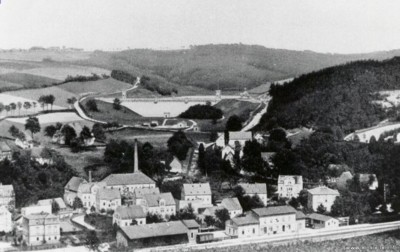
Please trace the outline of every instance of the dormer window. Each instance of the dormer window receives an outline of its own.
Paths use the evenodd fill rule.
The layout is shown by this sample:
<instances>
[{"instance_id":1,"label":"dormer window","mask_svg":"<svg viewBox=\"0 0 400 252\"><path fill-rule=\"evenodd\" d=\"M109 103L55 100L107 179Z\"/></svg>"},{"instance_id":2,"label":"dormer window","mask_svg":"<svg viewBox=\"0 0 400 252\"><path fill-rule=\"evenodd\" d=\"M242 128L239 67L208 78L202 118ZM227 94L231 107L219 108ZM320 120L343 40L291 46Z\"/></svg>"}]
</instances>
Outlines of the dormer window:
<instances>
[{"instance_id":1,"label":"dormer window","mask_svg":"<svg viewBox=\"0 0 400 252\"><path fill-rule=\"evenodd\" d=\"M165 200L163 199L162 198L159 202L160 207L161 206L165 206Z\"/></svg>"}]
</instances>

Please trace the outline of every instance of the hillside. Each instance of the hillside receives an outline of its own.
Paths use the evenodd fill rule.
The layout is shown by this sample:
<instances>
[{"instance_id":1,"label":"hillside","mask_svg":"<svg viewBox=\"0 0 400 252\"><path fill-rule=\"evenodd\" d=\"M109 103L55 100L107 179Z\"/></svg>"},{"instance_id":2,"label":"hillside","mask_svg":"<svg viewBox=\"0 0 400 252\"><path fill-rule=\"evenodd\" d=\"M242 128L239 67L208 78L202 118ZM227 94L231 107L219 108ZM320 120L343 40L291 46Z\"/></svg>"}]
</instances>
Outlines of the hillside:
<instances>
[{"instance_id":1,"label":"hillside","mask_svg":"<svg viewBox=\"0 0 400 252\"><path fill-rule=\"evenodd\" d=\"M371 102L379 97L375 92L383 90L400 89L400 58L396 57L382 62L376 61L364 61L356 62L329 68L301 76L289 83L284 85L272 85L270 91L272 99L267 112L263 117L258 128L264 129L268 129L277 125L287 128L294 128L300 126L316 127L325 126L337 126L344 132L350 132L354 130L371 126L386 118L392 111L386 111L378 105Z\"/></svg>"},{"instance_id":2,"label":"hillside","mask_svg":"<svg viewBox=\"0 0 400 252\"><path fill-rule=\"evenodd\" d=\"M400 54L400 51L395 51L348 55L315 53L311 51L295 51L276 49L271 49L260 46L234 44L230 45L214 45L194 46L187 50L162 51L138 49L119 52L96 52L91 55L90 59L81 61L80 64L127 71L133 75L147 75L151 78L155 78L160 83L167 85L195 86L214 90L218 88L225 90L252 88L269 81L274 81L288 78L327 67L362 59L386 59Z\"/></svg>"}]
</instances>

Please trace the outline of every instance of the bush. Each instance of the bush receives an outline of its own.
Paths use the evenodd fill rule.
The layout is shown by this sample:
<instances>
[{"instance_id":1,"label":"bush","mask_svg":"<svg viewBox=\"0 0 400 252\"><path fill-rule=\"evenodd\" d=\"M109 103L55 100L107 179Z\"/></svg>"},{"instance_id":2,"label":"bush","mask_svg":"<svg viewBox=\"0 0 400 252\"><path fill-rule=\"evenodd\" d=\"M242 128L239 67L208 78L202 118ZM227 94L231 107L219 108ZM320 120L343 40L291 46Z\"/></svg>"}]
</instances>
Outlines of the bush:
<instances>
[{"instance_id":1,"label":"bush","mask_svg":"<svg viewBox=\"0 0 400 252\"><path fill-rule=\"evenodd\" d=\"M97 106L97 102L93 99L89 99L86 103L86 108L90 111L97 112L99 111Z\"/></svg>"},{"instance_id":2,"label":"bush","mask_svg":"<svg viewBox=\"0 0 400 252\"><path fill-rule=\"evenodd\" d=\"M223 112L219 109L209 105L202 105L198 104L190 107L184 112L179 115L179 117L189 119L214 119L214 120L222 118L223 114Z\"/></svg>"}]
</instances>

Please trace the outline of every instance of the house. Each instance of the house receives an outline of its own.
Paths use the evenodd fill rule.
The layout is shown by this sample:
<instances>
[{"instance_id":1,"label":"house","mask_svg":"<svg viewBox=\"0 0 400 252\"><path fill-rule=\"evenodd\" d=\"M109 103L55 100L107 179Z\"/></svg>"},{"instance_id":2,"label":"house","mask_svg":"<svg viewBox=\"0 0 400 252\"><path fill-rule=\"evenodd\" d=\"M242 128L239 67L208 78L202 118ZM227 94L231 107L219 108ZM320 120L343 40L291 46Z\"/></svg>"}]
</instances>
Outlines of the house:
<instances>
[{"instance_id":1,"label":"house","mask_svg":"<svg viewBox=\"0 0 400 252\"><path fill-rule=\"evenodd\" d=\"M113 224L115 223L120 227L132 225L132 223L135 219L137 225L142 225L146 224L146 215L141 206L118 206L115 211L113 215Z\"/></svg>"},{"instance_id":2,"label":"house","mask_svg":"<svg viewBox=\"0 0 400 252\"><path fill-rule=\"evenodd\" d=\"M121 195L118 189L99 188L98 192L96 195L96 210L99 211L115 210L118 206L121 206Z\"/></svg>"},{"instance_id":3,"label":"house","mask_svg":"<svg viewBox=\"0 0 400 252\"><path fill-rule=\"evenodd\" d=\"M170 245L185 243L188 243L189 239L188 237L189 229L184 225L182 221L172 221L170 222L166 222L149 224L143 225L125 226L120 228L117 232L116 238L118 247L132 247L137 248L144 247L151 244L157 244L157 246Z\"/></svg>"},{"instance_id":4,"label":"house","mask_svg":"<svg viewBox=\"0 0 400 252\"><path fill-rule=\"evenodd\" d=\"M140 205L140 204L144 198L143 196L147 194L160 194L160 192L159 188L155 187L156 188L137 188L135 189L133 194L134 202L135 205Z\"/></svg>"},{"instance_id":5,"label":"house","mask_svg":"<svg viewBox=\"0 0 400 252\"><path fill-rule=\"evenodd\" d=\"M33 214L46 213L50 214L52 213L52 209L51 205L32 205L34 206L30 206L21 208L21 212L22 216L32 215Z\"/></svg>"},{"instance_id":6,"label":"house","mask_svg":"<svg viewBox=\"0 0 400 252\"><path fill-rule=\"evenodd\" d=\"M203 221L206 216L210 216L215 218L216 217L215 212L215 211L223 209L222 207L218 206L212 206L205 208L205 209L201 215L202 215L202 217Z\"/></svg>"},{"instance_id":7,"label":"house","mask_svg":"<svg viewBox=\"0 0 400 252\"><path fill-rule=\"evenodd\" d=\"M31 136L27 134L24 134L25 138L24 136L25 139L22 139L17 137L15 140L15 144L22 149L30 149L34 147L34 145L33 140Z\"/></svg>"},{"instance_id":8,"label":"house","mask_svg":"<svg viewBox=\"0 0 400 252\"><path fill-rule=\"evenodd\" d=\"M53 154L51 150L47 148L35 147L33 147L31 151L31 158L32 160L37 162L41 165L45 165L46 164L51 165L53 162Z\"/></svg>"},{"instance_id":9,"label":"house","mask_svg":"<svg viewBox=\"0 0 400 252\"><path fill-rule=\"evenodd\" d=\"M143 207L145 213L157 214L161 215L164 219L168 216L175 215L176 213L176 204L174 199L171 193L169 192L167 193L153 194L149 194L143 195L143 199L140 205Z\"/></svg>"},{"instance_id":10,"label":"house","mask_svg":"<svg viewBox=\"0 0 400 252\"><path fill-rule=\"evenodd\" d=\"M293 197L297 198L298 197L300 192L303 188L303 181L302 176L290 175L279 175L278 180L278 193L279 197L289 198L289 199Z\"/></svg>"},{"instance_id":11,"label":"house","mask_svg":"<svg viewBox=\"0 0 400 252\"><path fill-rule=\"evenodd\" d=\"M296 211L293 207L289 206L274 206L272 207L256 208L251 211L254 217L258 219L260 231L259 232L260 235L270 235L286 233L291 233L296 232L297 228L296 215Z\"/></svg>"},{"instance_id":12,"label":"house","mask_svg":"<svg viewBox=\"0 0 400 252\"><path fill-rule=\"evenodd\" d=\"M297 231L300 231L305 229L306 227L306 221L307 217L302 211L298 211L297 210L296 215Z\"/></svg>"},{"instance_id":13,"label":"house","mask_svg":"<svg viewBox=\"0 0 400 252\"><path fill-rule=\"evenodd\" d=\"M243 210L239 201L236 197L234 198L224 198L222 201L219 206L228 210L231 219L238 215L242 214L243 212Z\"/></svg>"},{"instance_id":14,"label":"house","mask_svg":"<svg viewBox=\"0 0 400 252\"><path fill-rule=\"evenodd\" d=\"M57 202L58 206L59 204L60 211L68 210L67 209L67 207L63 199L59 198L55 198L53 199L49 199L39 200L37 204L39 206L48 206L46 205L52 206L53 201Z\"/></svg>"},{"instance_id":15,"label":"house","mask_svg":"<svg viewBox=\"0 0 400 252\"><path fill-rule=\"evenodd\" d=\"M243 188L245 194L243 195L247 195L251 197L257 195L264 204L264 206L267 206L267 188L266 184L262 183L256 183L252 184L246 183L240 183L237 185Z\"/></svg>"},{"instance_id":16,"label":"house","mask_svg":"<svg viewBox=\"0 0 400 252\"><path fill-rule=\"evenodd\" d=\"M27 215L23 217L22 231L23 235L23 241L25 241L27 245L40 245L44 243L51 244L55 243L59 243L60 235L60 222L59 217L52 214L46 213L40 213L36 214Z\"/></svg>"},{"instance_id":17,"label":"house","mask_svg":"<svg viewBox=\"0 0 400 252\"><path fill-rule=\"evenodd\" d=\"M307 218L309 220L310 226L317 229L322 228L332 229L333 228L338 228L339 226L339 220L332 217L316 213L312 213L308 215Z\"/></svg>"},{"instance_id":18,"label":"house","mask_svg":"<svg viewBox=\"0 0 400 252\"><path fill-rule=\"evenodd\" d=\"M308 190L308 208L312 209L315 211L317 211L318 206L322 204L326 209L329 213L331 211L331 207L333 204L336 198L340 195L338 191L338 190L331 189L325 186L321 186Z\"/></svg>"},{"instance_id":19,"label":"house","mask_svg":"<svg viewBox=\"0 0 400 252\"><path fill-rule=\"evenodd\" d=\"M125 195L131 193L133 193L136 188L155 188L157 184L153 180L139 170L138 163L138 156L137 141L135 138L134 157L134 173L116 174L111 174L101 181L106 184L106 188L113 189L118 189L121 194Z\"/></svg>"},{"instance_id":20,"label":"house","mask_svg":"<svg viewBox=\"0 0 400 252\"><path fill-rule=\"evenodd\" d=\"M225 228L225 233L233 238L238 238L251 237L258 236L260 231L259 224L259 220L252 214L248 214L242 217L235 217L231 219L226 221Z\"/></svg>"},{"instance_id":21,"label":"house","mask_svg":"<svg viewBox=\"0 0 400 252\"><path fill-rule=\"evenodd\" d=\"M208 208L213 207L212 203L205 203L204 201L200 199L195 199L197 200L176 200L177 208L179 210L185 209L185 208L189 207L189 204L192 207L195 213L198 213L203 210Z\"/></svg>"},{"instance_id":22,"label":"house","mask_svg":"<svg viewBox=\"0 0 400 252\"><path fill-rule=\"evenodd\" d=\"M13 230L12 215L9 211L5 206L0 206L0 232L5 232L7 233L12 231Z\"/></svg>"},{"instance_id":23,"label":"house","mask_svg":"<svg viewBox=\"0 0 400 252\"><path fill-rule=\"evenodd\" d=\"M235 146L236 143L239 143L242 148L245 146L245 142L250 141L252 141L252 132L249 132L236 131L232 132L229 132L229 138L228 145Z\"/></svg>"},{"instance_id":24,"label":"house","mask_svg":"<svg viewBox=\"0 0 400 252\"><path fill-rule=\"evenodd\" d=\"M11 160L12 160L12 151L8 144L4 141L0 140L0 161L2 161L6 159Z\"/></svg>"},{"instance_id":25,"label":"house","mask_svg":"<svg viewBox=\"0 0 400 252\"><path fill-rule=\"evenodd\" d=\"M183 189L181 193L181 199L186 201L201 200L206 204L212 204L212 195L210 185L209 183L198 183L194 184L183 184Z\"/></svg>"},{"instance_id":26,"label":"house","mask_svg":"<svg viewBox=\"0 0 400 252\"><path fill-rule=\"evenodd\" d=\"M264 161L264 162L268 163L269 167L273 168L274 167L273 160L273 159L276 154L276 152L263 152L262 151L261 156Z\"/></svg>"},{"instance_id":27,"label":"house","mask_svg":"<svg viewBox=\"0 0 400 252\"><path fill-rule=\"evenodd\" d=\"M196 241L196 237L199 231L200 226L195 220L191 219L189 220L182 220L182 222L188 229L188 235L189 243L195 243Z\"/></svg>"},{"instance_id":28,"label":"house","mask_svg":"<svg viewBox=\"0 0 400 252\"><path fill-rule=\"evenodd\" d=\"M3 185L1 182L0 185L0 206L4 206L8 207L10 204L13 208L15 205L15 196L14 189L12 184L8 185Z\"/></svg>"},{"instance_id":29,"label":"house","mask_svg":"<svg viewBox=\"0 0 400 252\"><path fill-rule=\"evenodd\" d=\"M96 196L99 190L106 187L105 183L101 182L90 182L91 180L91 175L89 175L89 182L84 182L80 184L78 188L77 195L81 200L84 208L89 209L93 208L91 207L96 207Z\"/></svg>"},{"instance_id":30,"label":"house","mask_svg":"<svg viewBox=\"0 0 400 252\"><path fill-rule=\"evenodd\" d=\"M347 189L347 187L348 181L353 179L353 176L350 171L344 171L346 172L342 172L342 174L336 180L336 184L338 189L342 190Z\"/></svg>"},{"instance_id":31,"label":"house","mask_svg":"<svg viewBox=\"0 0 400 252\"><path fill-rule=\"evenodd\" d=\"M84 179L79 177L72 177L64 187L64 197L63 195L64 200L68 205L72 206L74 200L77 195L78 189L81 183L86 183L88 182Z\"/></svg>"},{"instance_id":32,"label":"house","mask_svg":"<svg viewBox=\"0 0 400 252\"><path fill-rule=\"evenodd\" d=\"M375 174L360 174L359 177L360 184L363 185L363 184L367 185L368 189L371 190L376 190L378 188L379 184L378 185L378 180Z\"/></svg>"},{"instance_id":33,"label":"house","mask_svg":"<svg viewBox=\"0 0 400 252\"><path fill-rule=\"evenodd\" d=\"M175 173L181 173L184 171L182 170L183 166L180 160L175 156L174 156L172 160L169 164L170 169L171 168L170 172Z\"/></svg>"}]
</instances>

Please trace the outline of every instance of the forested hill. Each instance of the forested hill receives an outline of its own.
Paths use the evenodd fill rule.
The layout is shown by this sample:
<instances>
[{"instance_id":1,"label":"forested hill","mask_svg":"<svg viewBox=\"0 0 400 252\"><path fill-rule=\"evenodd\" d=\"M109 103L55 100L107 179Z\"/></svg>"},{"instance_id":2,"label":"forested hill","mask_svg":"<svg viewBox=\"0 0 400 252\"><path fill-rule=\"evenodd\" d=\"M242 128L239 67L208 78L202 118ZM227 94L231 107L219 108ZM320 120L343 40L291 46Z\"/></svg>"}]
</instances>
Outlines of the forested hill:
<instances>
[{"instance_id":1,"label":"forested hill","mask_svg":"<svg viewBox=\"0 0 400 252\"><path fill-rule=\"evenodd\" d=\"M300 126L317 127L321 126L340 127L344 133L348 133L354 130L371 126L386 118L387 114L378 105L374 105L371 101L377 98L374 92L383 90L394 89L400 89L400 57L396 57L392 59L383 61L361 61L333 67L303 75L284 85L272 85L270 91L272 98L270 105L266 114L262 118L258 127L261 129L268 129L277 125L287 128L294 128Z\"/></svg>"},{"instance_id":2,"label":"forested hill","mask_svg":"<svg viewBox=\"0 0 400 252\"><path fill-rule=\"evenodd\" d=\"M356 54L348 55L315 53L311 51L296 51L266 48L262 46L236 44L213 45L195 46L185 50L179 50L163 51L138 49L119 52L95 52L90 59L80 63L100 66L110 69L123 70L135 75L145 74L159 82L189 86L195 86L214 90L218 87L223 90L243 88L252 88L268 81L280 80L328 67L352 61L363 59L385 59L395 56L400 56L400 51L392 51L367 54Z\"/></svg>"}]
</instances>

